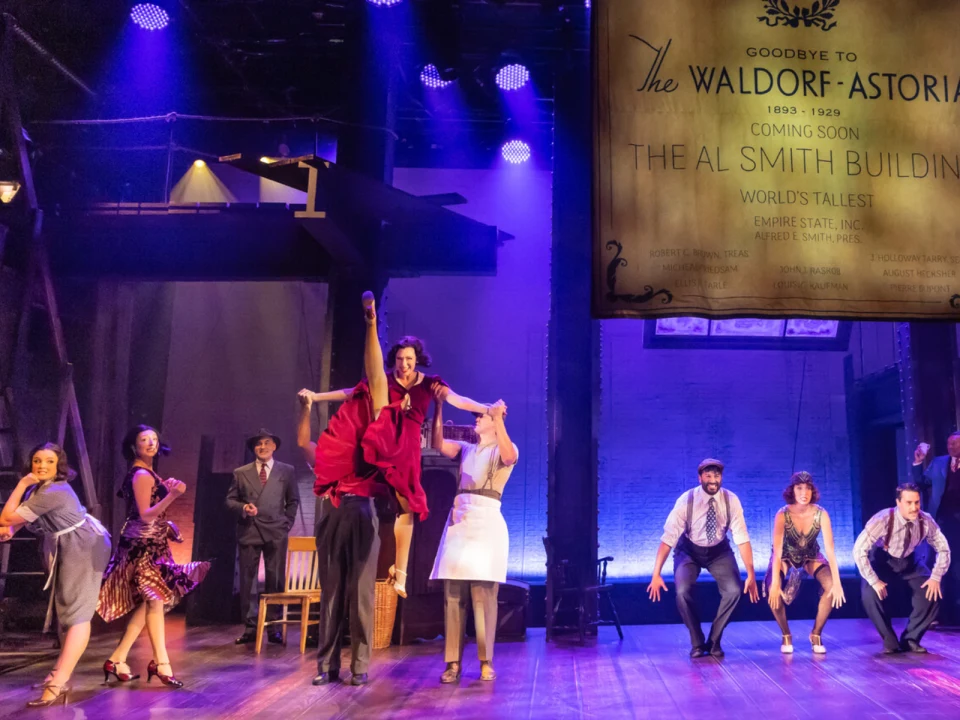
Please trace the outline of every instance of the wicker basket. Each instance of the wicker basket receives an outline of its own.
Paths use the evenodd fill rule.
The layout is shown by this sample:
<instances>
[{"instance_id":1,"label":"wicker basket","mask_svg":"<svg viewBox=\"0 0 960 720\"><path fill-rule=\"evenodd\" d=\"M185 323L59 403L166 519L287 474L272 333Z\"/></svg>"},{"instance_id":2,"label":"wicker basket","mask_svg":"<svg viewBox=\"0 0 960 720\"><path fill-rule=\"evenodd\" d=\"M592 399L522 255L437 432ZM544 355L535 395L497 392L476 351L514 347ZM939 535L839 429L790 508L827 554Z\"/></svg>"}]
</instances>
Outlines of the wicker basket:
<instances>
[{"instance_id":1,"label":"wicker basket","mask_svg":"<svg viewBox=\"0 0 960 720\"><path fill-rule=\"evenodd\" d=\"M377 580L375 588L375 597L373 643L373 650L385 649L391 645L397 607L397 594L387 580Z\"/></svg>"}]
</instances>

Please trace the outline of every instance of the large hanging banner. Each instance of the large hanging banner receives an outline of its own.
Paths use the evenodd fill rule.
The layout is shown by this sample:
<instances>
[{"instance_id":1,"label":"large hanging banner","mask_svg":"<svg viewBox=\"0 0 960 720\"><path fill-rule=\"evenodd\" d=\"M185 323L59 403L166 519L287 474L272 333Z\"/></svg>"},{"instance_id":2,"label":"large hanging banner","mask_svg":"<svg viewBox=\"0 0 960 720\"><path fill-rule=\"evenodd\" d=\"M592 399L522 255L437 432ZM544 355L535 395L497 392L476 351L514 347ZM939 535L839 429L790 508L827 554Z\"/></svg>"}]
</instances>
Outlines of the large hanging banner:
<instances>
[{"instance_id":1,"label":"large hanging banner","mask_svg":"<svg viewBox=\"0 0 960 720\"><path fill-rule=\"evenodd\" d=\"M956 0L594 0L595 111L593 312L596 317L659 317L672 315L960 319L960 10Z\"/></svg>"}]
</instances>

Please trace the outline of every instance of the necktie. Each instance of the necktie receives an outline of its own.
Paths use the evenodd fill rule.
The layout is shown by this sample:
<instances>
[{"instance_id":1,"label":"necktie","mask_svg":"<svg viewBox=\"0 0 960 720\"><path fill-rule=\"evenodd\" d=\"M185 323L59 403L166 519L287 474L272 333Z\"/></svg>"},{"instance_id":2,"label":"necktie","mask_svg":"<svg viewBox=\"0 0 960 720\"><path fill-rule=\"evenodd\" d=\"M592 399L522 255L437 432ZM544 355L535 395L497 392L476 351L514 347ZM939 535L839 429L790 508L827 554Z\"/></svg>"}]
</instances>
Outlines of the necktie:
<instances>
[{"instance_id":1,"label":"necktie","mask_svg":"<svg viewBox=\"0 0 960 720\"><path fill-rule=\"evenodd\" d=\"M708 504L708 509L706 515L706 528L705 528L707 540L711 542L716 539L717 533L717 520L716 499L711 497Z\"/></svg>"},{"instance_id":2,"label":"necktie","mask_svg":"<svg viewBox=\"0 0 960 720\"><path fill-rule=\"evenodd\" d=\"M954 457L951 461L951 470L952 472L956 472L958 468L958 465L960 465L960 458Z\"/></svg>"},{"instance_id":3,"label":"necktie","mask_svg":"<svg viewBox=\"0 0 960 720\"><path fill-rule=\"evenodd\" d=\"M903 557L905 557L909 554L910 550L910 546L912 541L913 527L913 522L908 521L905 528L904 535Z\"/></svg>"},{"instance_id":4,"label":"necktie","mask_svg":"<svg viewBox=\"0 0 960 720\"><path fill-rule=\"evenodd\" d=\"M266 464L261 462L260 467L259 478L262 485L265 485L267 481Z\"/></svg>"}]
</instances>

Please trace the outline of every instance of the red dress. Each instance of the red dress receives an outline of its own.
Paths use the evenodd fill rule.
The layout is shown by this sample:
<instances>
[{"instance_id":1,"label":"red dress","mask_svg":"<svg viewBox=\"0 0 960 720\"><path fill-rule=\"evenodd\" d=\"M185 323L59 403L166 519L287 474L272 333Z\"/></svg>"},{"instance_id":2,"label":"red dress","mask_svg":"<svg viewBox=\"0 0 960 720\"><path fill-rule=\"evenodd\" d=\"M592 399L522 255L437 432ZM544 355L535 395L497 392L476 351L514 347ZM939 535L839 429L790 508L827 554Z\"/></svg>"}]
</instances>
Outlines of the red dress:
<instances>
[{"instance_id":1,"label":"red dress","mask_svg":"<svg viewBox=\"0 0 960 720\"><path fill-rule=\"evenodd\" d=\"M389 488L400 497L406 500L412 512L417 512L423 521L428 515L427 499L421 484L421 428L433 396L432 389L436 383L447 386L440 377L424 374L422 382L408 389L399 384L392 372L388 375L389 403L374 421L372 403L367 382L362 380L354 389L351 398L342 405L330 420L328 426L318 439L316 452L314 493L319 496L328 494L336 507L345 493L370 497ZM401 409L405 395L410 396L410 408L405 411Z\"/></svg>"}]
</instances>

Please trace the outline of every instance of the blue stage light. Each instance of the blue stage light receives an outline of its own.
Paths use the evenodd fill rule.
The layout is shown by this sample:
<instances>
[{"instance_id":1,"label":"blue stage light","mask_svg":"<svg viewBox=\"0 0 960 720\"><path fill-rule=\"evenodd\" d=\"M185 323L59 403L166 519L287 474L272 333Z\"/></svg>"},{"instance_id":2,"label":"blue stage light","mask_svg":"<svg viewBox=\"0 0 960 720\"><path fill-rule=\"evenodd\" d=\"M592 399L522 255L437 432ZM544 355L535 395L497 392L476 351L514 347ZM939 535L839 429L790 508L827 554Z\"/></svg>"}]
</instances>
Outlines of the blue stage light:
<instances>
[{"instance_id":1,"label":"blue stage light","mask_svg":"<svg viewBox=\"0 0 960 720\"><path fill-rule=\"evenodd\" d=\"M442 79L436 66L432 64L427 64L422 70L420 74L420 81L427 87L433 89L438 89L450 85L453 81Z\"/></svg>"},{"instance_id":2,"label":"blue stage light","mask_svg":"<svg viewBox=\"0 0 960 720\"><path fill-rule=\"evenodd\" d=\"M167 27L170 21L170 17L166 10L159 6L152 3L140 3L133 6L130 13L130 17L134 24L143 29L148 30L159 30Z\"/></svg>"},{"instance_id":3,"label":"blue stage light","mask_svg":"<svg viewBox=\"0 0 960 720\"><path fill-rule=\"evenodd\" d=\"M501 148L501 154L504 160L512 164L520 164L528 161L531 156L531 150L528 144L520 140L512 140L503 144Z\"/></svg>"},{"instance_id":4,"label":"blue stage light","mask_svg":"<svg viewBox=\"0 0 960 720\"><path fill-rule=\"evenodd\" d=\"M400 3L403 0L366 0L371 4L378 7L391 7Z\"/></svg>"},{"instance_id":5,"label":"blue stage light","mask_svg":"<svg viewBox=\"0 0 960 720\"><path fill-rule=\"evenodd\" d=\"M507 91L520 89L530 81L530 74L528 70L524 65L514 63L505 66L500 69L496 76L496 84L502 89Z\"/></svg>"}]
</instances>

